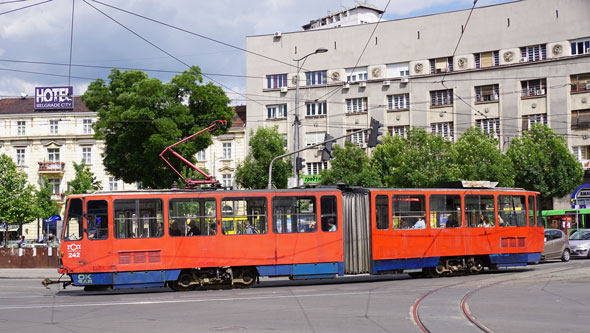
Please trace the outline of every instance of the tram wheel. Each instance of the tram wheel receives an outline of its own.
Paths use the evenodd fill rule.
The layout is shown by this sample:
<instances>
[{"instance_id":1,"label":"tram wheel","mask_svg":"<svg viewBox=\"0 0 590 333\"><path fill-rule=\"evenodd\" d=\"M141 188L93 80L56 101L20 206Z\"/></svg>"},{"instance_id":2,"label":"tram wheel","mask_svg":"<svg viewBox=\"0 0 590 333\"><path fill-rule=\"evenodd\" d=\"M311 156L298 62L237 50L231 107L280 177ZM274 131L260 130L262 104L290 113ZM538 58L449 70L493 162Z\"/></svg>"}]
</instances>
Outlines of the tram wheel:
<instances>
[{"instance_id":1,"label":"tram wheel","mask_svg":"<svg viewBox=\"0 0 590 333\"><path fill-rule=\"evenodd\" d=\"M483 263L480 261L482 260L475 260L473 266L472 265L469 269L470 274L479 274L482 270L483 272Z\"/></svg>"},{"instance_id":2,"label":"tram wheel","mask_svg":"<svg viewBox=\"0 0 590 333\"><path fill-rule=\"evenodd\" d=\"M248 288L252 286L256 281L256 277L257 277L256 273L251 269L245 269L242 273L241 277L244 282L242 283L235 283L235 286L242 289Z\"/></svg>"},{"instance_id":3,"label":"tram wheel","mask_svg":"<svg viewBox=\"0 0 590 333\"><path fill-rule=\"evenodd\" d=\"M193 279L192 275L188 272L182 272L179 276L177 280L171 283L170 286L173 290L178 291L187 291L192 290L195 288L190 283L194 280Z\"/></svg>"}]
</instances>

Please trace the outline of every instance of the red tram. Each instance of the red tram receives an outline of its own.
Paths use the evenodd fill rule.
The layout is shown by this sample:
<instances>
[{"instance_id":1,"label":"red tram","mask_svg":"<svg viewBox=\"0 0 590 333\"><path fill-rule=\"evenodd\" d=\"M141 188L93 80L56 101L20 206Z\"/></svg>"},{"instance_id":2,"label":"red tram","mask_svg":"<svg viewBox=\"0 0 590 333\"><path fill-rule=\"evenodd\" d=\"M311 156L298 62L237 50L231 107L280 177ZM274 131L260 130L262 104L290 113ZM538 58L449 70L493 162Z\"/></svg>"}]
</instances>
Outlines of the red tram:
<instances>
[{"instance_id":1,"label":"red tram","mask_svg":"<svg viewBox=\"0 0 590 333\"><path fill-rule=\"evenodd\" d=\"M232 191L186 191L174 190L98 193L69 196L60 252L60 272L70 275L72 285L93 289L168 286L176 290L188 290L217 285L249 287L261 276L285 276L295 279L329 278L350 274L378 274L407 272L413 275L437 276L452 273L477 273L486 268L521 266L540 260L544 235L539 193L516 189L389 189L383 188L361 189L342 189L333 187L311 189Z\"/></svg>"}]
</instances>

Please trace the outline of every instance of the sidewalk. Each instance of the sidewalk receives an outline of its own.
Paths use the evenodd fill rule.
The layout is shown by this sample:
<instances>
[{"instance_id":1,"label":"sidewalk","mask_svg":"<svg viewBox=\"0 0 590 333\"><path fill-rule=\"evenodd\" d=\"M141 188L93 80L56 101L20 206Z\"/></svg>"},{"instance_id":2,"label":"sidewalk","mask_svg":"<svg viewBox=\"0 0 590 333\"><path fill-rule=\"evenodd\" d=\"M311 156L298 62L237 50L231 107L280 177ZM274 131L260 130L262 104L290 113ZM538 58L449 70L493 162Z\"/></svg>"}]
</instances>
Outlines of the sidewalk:
<instances>
[{"instance_id":1,"label":"sidewalk","mask_svg":"<svg viewBox=\"0 0 590 333\"><path fill-rule=\"evenodd\" d=\"M56 268L0 268L0 279L42 279L47 278L56 279L61 277Z\"/></svg>"}]
</instances>

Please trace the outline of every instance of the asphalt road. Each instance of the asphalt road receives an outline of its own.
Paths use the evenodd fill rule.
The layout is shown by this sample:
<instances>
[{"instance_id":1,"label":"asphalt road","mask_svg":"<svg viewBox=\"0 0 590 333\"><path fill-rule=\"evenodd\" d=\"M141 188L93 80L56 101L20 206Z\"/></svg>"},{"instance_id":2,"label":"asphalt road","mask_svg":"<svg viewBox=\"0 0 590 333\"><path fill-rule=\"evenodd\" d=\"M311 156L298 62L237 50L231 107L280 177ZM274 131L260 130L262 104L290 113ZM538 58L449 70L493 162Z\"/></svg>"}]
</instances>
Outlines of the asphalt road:
<instances>
[{"instance_id":1,"label":"asphalt road","mask_svg":"<svg viewBox=\"0 0 590 333\"><path fill-rule=\"evenodd\" d=\"M42 288L38 275L44 271L21 271L17 274L0 273L0 331L13 332L183 332L248 331L252 332L275 331L298 332L420 332L424 329L433 332L586 332L590 332L590 320L586 315L590 309L590 260L573 260L568 263L554 262L473 276L462 276L428 279L411 279L407 275L343 277L333 280L311 281L290 281L286 279L262 279L260 284L248 289L177 292L159 288L110 292L84 292L80 288L70 287L64 290L55 285L48 289ZM467 319L469 315L480 327Z\"/></svg>"}]
</instances>

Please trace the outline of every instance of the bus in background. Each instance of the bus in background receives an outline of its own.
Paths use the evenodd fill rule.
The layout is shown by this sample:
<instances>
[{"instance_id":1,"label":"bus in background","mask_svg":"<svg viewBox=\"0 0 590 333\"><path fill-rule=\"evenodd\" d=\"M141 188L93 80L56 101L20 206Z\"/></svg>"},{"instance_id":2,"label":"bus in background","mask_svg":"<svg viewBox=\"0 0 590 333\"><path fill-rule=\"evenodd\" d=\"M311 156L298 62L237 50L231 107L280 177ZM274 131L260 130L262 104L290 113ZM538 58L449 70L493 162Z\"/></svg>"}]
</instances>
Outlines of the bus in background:
<instances>
[{"instance_id":1,"label":"bus in background","mask_svg":"<svg viewBox=\"0 0 590 333\"><path fill-rule=\"evenodd\" d=\"M579 229L586 229L590 228L590 208L586 208L582 209L549 210L542 211L542 216L545 228L561 230L569 236L571 234Z\"/></svg>"}]
</instances>

